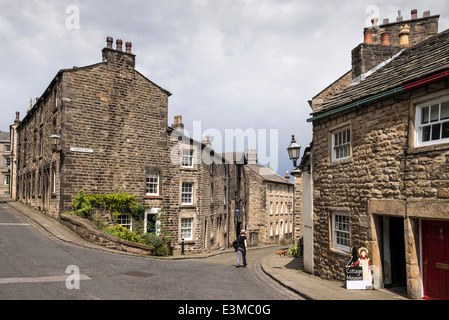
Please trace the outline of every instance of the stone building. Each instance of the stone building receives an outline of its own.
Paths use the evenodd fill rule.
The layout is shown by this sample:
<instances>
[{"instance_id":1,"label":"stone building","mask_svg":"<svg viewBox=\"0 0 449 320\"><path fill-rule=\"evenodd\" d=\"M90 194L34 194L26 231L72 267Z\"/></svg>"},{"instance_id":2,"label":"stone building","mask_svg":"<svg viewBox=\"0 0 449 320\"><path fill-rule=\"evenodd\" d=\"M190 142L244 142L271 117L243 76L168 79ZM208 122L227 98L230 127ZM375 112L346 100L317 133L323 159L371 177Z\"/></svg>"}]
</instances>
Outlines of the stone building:
<instances>
[{"instance_id":1,"label":"stone building","mask_svg":"<svg viewBox=\"0 0 449 320\"><path fill-rule=\"evenodd\" d=\"M294 226L293 215L293 185L288 175L284 178L279 175L267 167L262 166L257 163L257 154L255 150L248 150L248 165L244 167L248 183L248 210L249 237L250 243L266 244L283 242L292 243Z\"/></svg>"},{"instance_id":2,"label":"stone building","mask_svg":"<svg viewBox=\"0 0 449 320\"><path fill-rule=\"evenodd\" d=\"M373 267L373 277L386 287L405 286L409 298L449 298L449 263L447 255L449 248L449 132L449 29L437 34L439 16L430 16L429 12L419 19L413 10L411 20L372 27L378 32L393 27L399 31L390 33L390 43L397 47L393 50L383 34L384 42L372 42L372 38L364 37L367 42L353 50L353 66L351 70L311 100L313 132L313 148L311 160L313 181L313 273L322 277L333 279L344 279L344 268L351 258L351 247L367 247ZM371 54L358 54L368 48Z\"/></svg>"},{"instance_id":3,"label":"stone building","mask_svg":"<svg viewBox=\"0 0 449 320\"><path fill-rule=\"evenodd\" d=\"M228 246L235 236L236 228L230 210L235 204L229 195L230 191L241 187L232 185L240 175L234 172L240 167L233 160L226 162L224 157L214 154L208 143L198 142L183 135L182 116L176 116L172 126L168 125L168 97L172 94L144 76L135 69L135 56L131 50L132 44L128 41L124 52L121 39L116 41L116 49L112 48L113 38L107 37L107 47L102 50L102 62L87 66L60 70L24 118L12 128L17 140L17 147L14 151L17 172L15 198L55 218L70 210L73 197L80 191L101 194L123 192L136 196L141 204L150 205L154 208L145 214L142 228L149 231L154 229L151 218L160 211L163 215L162 228L172 233L172 245L178 251L184 238L186 251L198 252ZM123 215L117 221L133 231L137 227L131 216Z\"/></svg>"},{"instance_id":4,"label":"stone building","mask_svg":"<svg viewBox=\"0 0 449 320\"><path fill-rule=\"evenodd\" d=\"M11 153L10 132L0 132L0 196L9 195L10 191L10 177L11 157Z\"/></svg>"}]
</instances>

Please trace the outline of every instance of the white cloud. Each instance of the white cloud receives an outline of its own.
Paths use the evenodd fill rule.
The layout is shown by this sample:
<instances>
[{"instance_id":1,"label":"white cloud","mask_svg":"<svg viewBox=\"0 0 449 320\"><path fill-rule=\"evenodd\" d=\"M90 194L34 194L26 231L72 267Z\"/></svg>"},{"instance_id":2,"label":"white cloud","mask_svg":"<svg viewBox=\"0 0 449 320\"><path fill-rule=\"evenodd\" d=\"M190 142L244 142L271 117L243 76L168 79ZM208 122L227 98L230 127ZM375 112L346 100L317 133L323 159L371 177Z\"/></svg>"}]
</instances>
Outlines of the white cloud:
<instances>
[{"instance_id":1,"label":"white cloud","mask_svg":"<svg viewBox=\"0 0 449 320\"><path fill-rule=\"evenodd\" d=\"M173 93L169 100L169 125L174 114L182 114L186 127L191 127L194 120L201 120L204 128L254 128L279 128L280 162L282 169L291 165L284 151L293 133L302 145L309 144L311 137L311 125L305 121L310 112L307 101L351 68L350 51L363 40L363 28L368 17L365 9L374 2L367 0L356 1L254 0L137 0L125 2L117 0L101 1L2 0L0 4L0 38L5 44L0 52L0 130L7 130L14 119L16 111L26 112L30 97L39 97L59 69L92 64L101 61L101 50L105 45L106 35L133 42L133 51L136 55L136 68L151 80ZM417 0L379 0L374 3L379 8L380 20L385 18L396 19L398 9L408 19L411 9L417 8L420 15L427 10L440 15L440 31L449 28L449 9L444 1L430 0L424 4ZM67 5L77 5L80 10L80 30L66 29Z\"/></svg>"}]
</instances>

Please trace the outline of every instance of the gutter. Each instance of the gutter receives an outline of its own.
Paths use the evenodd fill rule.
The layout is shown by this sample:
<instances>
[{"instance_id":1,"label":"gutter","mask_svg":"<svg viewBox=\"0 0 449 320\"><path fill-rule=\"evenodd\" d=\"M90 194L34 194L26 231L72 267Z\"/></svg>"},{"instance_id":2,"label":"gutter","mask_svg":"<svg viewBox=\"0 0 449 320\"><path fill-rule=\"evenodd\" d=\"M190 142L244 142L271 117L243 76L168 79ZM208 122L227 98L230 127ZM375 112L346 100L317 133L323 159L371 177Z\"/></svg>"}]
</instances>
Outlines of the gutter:
<instances>
[{"instance_id":1,"label":"gutter","mask_svg":"<svg viewBox=\"0 0 449 320\"><path fill-rule=\"evenodd\" d=\"M446 70L437 74L409 83L405 85L401 86L395 88L354 102L322 113L315 116L311 118L307 119L307 122L311 122L333 115L343 111L349 110L355 107L361 106L370 103L392 96L396 94L417 89L436 82L444 80L449 78L449 70Z\"/></svg>"}]
</instances>

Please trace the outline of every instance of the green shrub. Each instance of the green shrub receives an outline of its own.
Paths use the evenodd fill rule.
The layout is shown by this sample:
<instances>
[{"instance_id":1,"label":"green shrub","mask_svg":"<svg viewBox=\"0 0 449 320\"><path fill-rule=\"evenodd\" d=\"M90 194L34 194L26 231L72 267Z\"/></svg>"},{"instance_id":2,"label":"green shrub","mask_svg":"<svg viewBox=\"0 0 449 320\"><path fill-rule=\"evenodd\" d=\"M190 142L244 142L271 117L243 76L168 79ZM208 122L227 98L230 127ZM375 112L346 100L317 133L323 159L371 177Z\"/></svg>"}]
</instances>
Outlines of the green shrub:
<instances>
[{"instance_id":1,"label":"green shrub","mask_svg":"<svg viewBox=\"0 0 449 320\"><path fill-rule=\"evenodd\" d=\"M163 239L154 233L146 233L141 236L142 240L143 243L146 244L154 246L156 249L164 244Z\"/></svg>"},{"instance_id":2,"label":"green shrub","mask_svg":"<svg viewBox=\"0 0 449 320\"><path fill-rule=\"evenodd\" d=\"M157 247L156 251L156 255L159 256L167 256L171 253L170 252L169 248L164 245Z\"/></svg>"},{"instance_id":3,"label":"green shrub","mask_svg":"<svg viewBox=\"0 0 449 320\"><path fill-rule=\"evenodd\" d=\"M296 245L292 245L292 246L288 248L288 255L296 258L297 256L298 258L298 247Z\"/></svg>"},{"instance_id":4,"label":"green shrub","mask_svg":"<svg viewBox=\"0 0 449 320\"><path fill-rule=\"evenodd\" d=\"M115 225L108 227L107 227L103 230L107 233L120 238L126 240L134 242L142 242L142 240L140 236L134 233L122 226L123 225L117 224L119 225Z\"/></svg>"}]
</instances>

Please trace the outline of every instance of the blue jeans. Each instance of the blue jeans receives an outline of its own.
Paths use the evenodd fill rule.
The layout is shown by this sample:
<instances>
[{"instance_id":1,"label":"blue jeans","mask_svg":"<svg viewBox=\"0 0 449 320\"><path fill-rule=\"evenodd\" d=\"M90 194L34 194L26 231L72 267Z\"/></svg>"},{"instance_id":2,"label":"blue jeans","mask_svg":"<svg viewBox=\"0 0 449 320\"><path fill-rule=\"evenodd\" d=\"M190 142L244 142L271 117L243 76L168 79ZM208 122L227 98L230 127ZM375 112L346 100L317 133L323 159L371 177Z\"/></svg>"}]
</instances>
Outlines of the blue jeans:
<instances>
[{"instance_id":1,"label":"blue jeans","mask_svg":"<svg viewBox=\"0 0 449 320\"><path fill-rule=\"evenodd\" d=\"M246 260L246 250L244 248L240 248L239 246L237 253L237 261L236 266L239 266L240 264L240 260L242 255L243 257L243 265L245 266L247 265Z\"/></svg>"}]
</instances>

